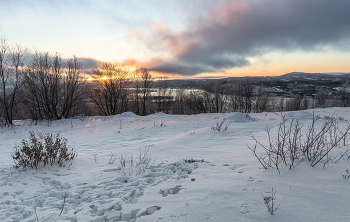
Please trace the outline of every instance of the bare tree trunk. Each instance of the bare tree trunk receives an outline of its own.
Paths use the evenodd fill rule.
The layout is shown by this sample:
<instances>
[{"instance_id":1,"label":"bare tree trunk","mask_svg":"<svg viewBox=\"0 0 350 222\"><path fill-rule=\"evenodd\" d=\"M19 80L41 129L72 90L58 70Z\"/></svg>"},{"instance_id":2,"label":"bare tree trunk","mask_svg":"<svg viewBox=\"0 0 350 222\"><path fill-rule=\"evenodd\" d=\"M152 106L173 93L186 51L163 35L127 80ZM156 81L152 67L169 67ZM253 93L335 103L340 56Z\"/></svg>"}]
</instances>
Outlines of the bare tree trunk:
<instances>
[{"instance_id":1,"label":"bare tree trunk","mask_svg":"<svg viewBox=\"0 0 350 222\"><path fill-rule=\"evenodd\" d=\"M81 78L81 64L78 60L77 57L73 56L74 57L66 62L65 73L63 80L63 98L61 116L66 118L79 113L74 113L74 110L79 110L78 106L81 107L84 99L84 96L83 96L86 84L86 81Z\"/></svg>"},{"instance_id":2,"label":"bare tree trunk","mask_svg":"<svg viewBox=\"0 0 350 222\"><path fill-rule=\"evenodd\" d=\"M83 95L84 86L86 82L82 80L81 75L80 64L77 58L75 57L65 62L57 53L52 56L48 53L42 53L36 52L31 62L24 73L24 79L26 96L23 98L23 102L27 108L33 119L59 119L63 117L66 118L73 116L79 111L79 106L82 107L84 102Z\"/></svg>"},{"instance_id":3,"label":"bare tree trunk","mask_svg":"<svg viewBox=\"0 0 350 222\"><path fill-rule=\"evenodd\" d=\"M27 50L28 49L20 47L20 45L16 45L14 49L10 49L5 38L0 38L0 108L2 108L5 118L6 124L11 125L13 124L14 111L15 107L18 103L18 99L21 94L22 90L22 77L23 61L23 57Z\"/></svg>"},{"instance_id":4,"label":"bare tree trunk","mask_svg":"<svg viewBox=\"0 0 350 222\"><path fill-rule=\"evenodd\" d=\"M248 78L244 79L241 84L243 94L244 102L244 112L246 113L250 113L252 108L252 103L253 89L253 85L250 79Z\"/></svg>"},{"instance_id":5,"label":"bare tree trunk","mask_svg":"<svg viewBox=\"0 0 350 222\"><path fill-rule=\"evenodd\" d=\"M154 79L149 72L149 70L145 68L139 68L139 75L141 85L140 96L141 106L141 110L140 115L145 116L147 113L147 101L149 100L151 89L152 84Z\"/></svg>"},{"instance_id":6,"label":"bare tree trunk","mask_svg":"<svg viewBox=\"0 0 350 222\"><path fill-rule=\"evenodd\" d=\"M58 101L60 93L60 76L62 68L61 65L61 60L57 54L52 58L48 52L44 53L36 52L28 68L25 73L25 79L24 77L26 92L26 101L32 101L35 106L31 108L33 113L37 113L35 116L46 119L59 119L58 108Z\"/></svg>"}]
</instances>

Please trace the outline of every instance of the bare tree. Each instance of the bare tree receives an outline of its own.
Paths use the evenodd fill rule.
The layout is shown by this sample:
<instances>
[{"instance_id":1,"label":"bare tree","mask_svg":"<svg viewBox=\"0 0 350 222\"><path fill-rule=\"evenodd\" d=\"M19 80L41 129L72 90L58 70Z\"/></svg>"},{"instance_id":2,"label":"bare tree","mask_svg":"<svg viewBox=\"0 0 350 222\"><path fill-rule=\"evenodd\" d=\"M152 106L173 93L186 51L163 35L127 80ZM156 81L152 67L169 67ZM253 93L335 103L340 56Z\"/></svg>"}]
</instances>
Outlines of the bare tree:
<instances>
[{"instance_id":1,"label":"bare tree","mask_svg":"<svg viewBox=\"0 0 350 222\"><path fill-rule=\"evenodd\" d=\"M240 82L238 81L234 82L231 82L227 84L225 91L228 95L228 99L230 104L230 107L233 112L242 111L241 108L243 105L243 98L242 93L240 89Z\"/></svg>"},{"instance_id":2,"label":"bare tree","mask_svg":"<svg viewBox=\"0 0 350 222\"><path fill-rule=\"evenodd\" d=\"M169 113L170 109L172 96L171 95L172 92L168 86L168 81L166 81L170 78L166 76L161 76L157 82L157 96L155 97L156 105L156 111L159 112Z\"/></svg>"},{"instance_id":3,"label":"bare tree","mask_svg":"<svg viewBox=\"0 0 350 222\"><path fill-rule=\"evenodd\" d=\"M55 58L52 58L48 52L42 53L36 52L33 57L31 62L26 70L24 78L26 91L25 95L25 103L32 116L33 119L58 119L58 101L60 93L59 92L59 75L61 74L62 66L62 61L58 55L59 54L54 55Z\"/></svg>"},{"instance_id":4,"label":"bare tree","mask_svg":"<svg viewBox=\"0 0 350 222\"><path fill-rule=\"evenodd\" d=\"M286 100L282 95L279 100L278 107L280 112L286 111L285 108L285 100Z\"/></svg>"},{"instance_id":5,"label":"bare tree","mask_svg":"<svg viewBox=\"0 0 350 222\"><path fill-rule=\"evenodd\" d=\"M296 93L293 98L290 98L292 99L286 101L285 110L288 111L292 111L301 110L301 106L302 96L298 93Z\"/></svg>"},{"instance_id":6,"label":"bare tree","mask_svg":"<svg viewBox=\"0 0 350 222\"><path fill-rule=\"evenodd\" d=\"M260 113L261 112L266 111L268 103L268 95L266 91L264 86L262 85L261 85L256 88L255 103L255 104L254 108L256 113Z\"/></svg>"},{"instance_id":7,"label":"bare tree","mask_svg":"<svg viewBox=\"0 0 350 222\"><path fill-rule=\"evenodd\" d=\"M350 94L349 85L348 81L344 82L338 89L338 96L340 100L341 104L342 107L346 107L350 105Z\"/></svg>"},{"instance_id":8,"label":"bare tree","mask_svg":"<svg viewBox=\"0 0 350 222\"><path fill-rule=\"evenodd\" d=\"M320 87L316 94L315 98L319 107L324 108L325 108L326 105L327 95L326 89L324 87Z\"/></svg>"},{"instance_id":9,"label":"bare tree","mask_svg":"<svg viewBox=\"0 0 350 222\"><path fill-rule=\"evenodd\" d=\"M134 92L132 93L133 99L132 97L133 105L133 111L136 115L140 115L141 111L140 106L141 103L140 98L141 82L139 78L140 74L140 70L139 69L135 69L135 70L133 73L133 86Z\"/></svg>"},{"instance_id":10,"label":"bare tree","mask_svg":"<svg viewBox=\"0 0 350 222\"><path fill-rule=\"evenodd\" d=\"M221 85L214 85L212 88L213 92L215 108L215 111L218 113L226 112L226 104L225 91L225 87L224 87Z\"/></svg>"},{"instance_id":11,"label":"bare tree","mask_svg":"<svg viewBox=\"0 0 350 222\"><path fill-rule=\"evenodd\" d=\"M183 89L179 89L177 90L176 91L175 97L174 101L172 114L185 114L185 96L185 90Z\"/></svg>"},{"instance_id":12,"label":"bare tree","mask_svg":"<svg viewBox=\"0 0 350 222\"><path fill-rule=\"evenodd\" d=\"M14 111L16 106L18 103L18 99L22 92L22 73L24 64L23 63L23 57L27 50L26 48L22 48L20 45L16 45L12 50L7 43L7 39L3 38L0 38L0 107L2 110L5 117L6 124L11 125L13 124Z\"/></svg>"},{"instance_id":13,"label":"bare tree","mask_svg":"<svg viewBox=\"0 0 350 222\"><path fill-rule=\"evenodd\" d=\"M154 79L147 68L140 68L136 70L137 79L135 85L136 83L136 104L137 104L136 108L138 112L136 114L144 116L147 114L147 103L150 97L151 90L152 84Z\"/></svg>"},{"instance_id":14,"label":"bare tree","mask_svg":"<svg viewBox=\"0 0 350 222\"><path fill-rule=\"evenodd\" d=\"M62 59L58 53L51 55L47 52L43 53L36 52L31 62L25 70L24 74L25 92L25 96L23 100L32 118L36 120L45 119L55 119L66 118L76 115L83 100L83 90L85 83L81 77L81 66L78 60L75 56L73 58L66 61Z\"/></svg>"},{"instance_id":15,"label":"bare tree","mask_svg":"<svg viewBox=\"0 0 350 222\"><path fill-rule=\"evenodd\" d=\"M126 110L128 92L128 87L131 83L130 78L130 69L124 66L115 63L105 62L101 62L97 67L92 69L93 74L91 76L93 79L93 86L90 92L90 97L94 102L97 106L103 115L113 115L118 114Z\"/></svg>"},{"instance_id":16,"label":"bare tree","mask_svg":"<svg viewBox=\"0 0 350 222\"><path fill-rule=\"evenodd\" d=\"M302 110L306 110L306 109L310 108L310 103L311 103L309 98L308 97L304 97L301 102L302 108Z\"/></svg>"},{"instance_id":17,"label":"bare tree","mask_svg":"<svg viewBox=\"0 0 350 222\"><path fill-rule=\"evenodd\" d=\"M82 111L80 109L83 105L85 90L86 82L81 76L81 64L76 56L72 56L74 57L66 61L65 72L63 76L62 89L63 90L62 95L63 97L61 115L65 118L75 115Z\"/></svg>"},{"instance_id":18,"label":"bare tree","mask_svg":"<svg viewBox=\"0 0 350 222\"><path fill-rule=\"evenodd\" d=\"M252 81L247 77L241 82L241 86L240 86L244 100L244 113L250 113L252 108L252 104L253 90L254 87Z\"/></svg>"}]
</instances>

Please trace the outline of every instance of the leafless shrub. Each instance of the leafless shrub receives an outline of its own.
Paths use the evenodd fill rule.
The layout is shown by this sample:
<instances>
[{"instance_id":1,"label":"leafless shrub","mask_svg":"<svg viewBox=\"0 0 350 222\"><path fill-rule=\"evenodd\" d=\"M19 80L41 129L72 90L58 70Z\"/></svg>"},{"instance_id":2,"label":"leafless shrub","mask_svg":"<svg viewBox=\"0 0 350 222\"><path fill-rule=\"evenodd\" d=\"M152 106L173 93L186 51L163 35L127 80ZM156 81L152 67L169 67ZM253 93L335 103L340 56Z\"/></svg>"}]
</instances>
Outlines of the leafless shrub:
<instances>
[{"instance_id":1,"label":"leafless shrub","mask_svg":"<svg viewBox=\"0 0 350 222\"><path fill-rule=\"evenodd\" d=\"M62 213L63 212L66 200L66 199L69 195L68 192L66 192L62 195L63 199L63 203L61 209L61 211L59 215L60 217Z\"/></svg>"},{"instance_id":2,"label":"leafless shrub","mask_svg":"<svg viewBox=\"0 0 350 222\"><path fill-rule=\"evenodd\" d=\"M211 127L212 130L219 132L221 132L225 133L230 125L230 122L226 123L224 122L226 122L226 118L223 118L221 122L216 122L216 125Z\"/></svg>"},{"instance_id":3,"label":"leafless shrub","mask_svg":"<svg viewBox=\"0 0 350 222\"><path fill-rule=\"evenodd\" d=\"M338 120L342 121L346 121L344 117L340 116L339 115Z\"/></svg>"},{"instance_id":4,"label":"leafless shrub","mask_svg":"<svg viewBox=\"0 0 350 222\"><path fill-rule=\"evenodd\" d=\"M96 164L97 161L97 153L95 153L93 154L93 158Z\"/></svg>"},{"instance_id":5,"label":"leafless shrub","mask_svg":"<svg viewBox=\"0 0 350 222\"><path fill-rule=\"evenodd\" d=\"M275 205L276 194L276 190L274 193L273 188L272 186L272 189L271 196L264 196L261 192L261 194L263 197L264 203L266 206L268 210L271 214L272 216L276 210L277 210L280 205L279 203L277 207Z\"/></svg>"},{"instance_id":6,"label":"leafless shrub","mask_svg":"<svg viewBox=\"0 0 350 222\"><path fill-rule=\"evenodd\" d=\"M327 116L325 116L322 118L326 120L330 120L334 119L334 116L333 115L331 116L326 115Z\"/></svg>"},{"instance_id":7,"label":"leafless shrub","mask_svg":"<svg viewBox=\"0 0 350 222\"><path fill-rule=\"evenodd\" d=\"M112 153L112 151L110 151L111 153L110 159L108 163L108 164L112 164L116 161L117 157L116 153Z\"/></svg>"},{"instance_id":8,"label":"leafless shrub","mask_svg":"<svg viewBox=\"0 0 350 222\"><path fill-rule=\"evenodd\" d=\"M269 144L265 145L258 141L254 135L250 135L255 142L255 146L251 147L247 145L265 169L272 168L274 167L280 172L279 166L282 164L290 167L290 170L296 164L296 160L300 157L300 147L301 129L303 125L297 120L293 118L288 123L285 117L286 116L282 116L282 120L278 129L278 134L276 139L274 140L271 138L270 127L265 130L268 136ZM264 153L259 156L256 151L257 146L263 147Z\"/></svg>"},{"instance_id":9,"label":"leafless shrub","mask_svg":"<svg viewBox=\"0 0 350 222\"><path fill-rule=\"evenodd\" d=\"M119 158L119 168L125 168L127 165L128 160L126 156L120 155Z\"/></svg>"},{"instance_id":10,"label":"leafless shrub","mask_svg":"<svg viewBox=\"0 0 350 222\"><path fill-rule=\"evenodd\" d=\"M350 158L350 152L349 154L350 149L346 150L344 153L342 152L341 151L338 158L338 155L333 158L333 162L336 163L340 160L342 159L346 161L348 161Z\"/></svg>"},{"instance_id":11,"label":"leafless shrub","mask_svg":"<svg viewBox=\"0 0 350 222\"><path fill-rule=\"evenodd\" d=\"M149 147L145 147L143 151L140 147L138 155L136 159L134 159L133 154L129 157L121 155L119 157L119 161L118 168L120 173L124 176L137 176L143 174L145 174L149 168L149 164L151 163L152 159L151 155L147 152L149 152Z\"/></svg>"},{"instance_id":12,"label":"leafless shrub","mask_svg":"<svg viewBox=\"0 0 350 222\"><path fill-rule=\"evenodd\" d=\"M165 127L166 126L164 122L162 120L159 126L161 127ZM156 128L157 127L156 120L154 120L154 124L153 127Z\"/></svg>"},{"instance_id":13,"label":"leafless shrub","mask_svg":"<svg viewBox=\"0 0 350 222\"><path fill-rule=\"evenodd\" d=\"M67 147L67 139L63 138L58 134L55 136L51 134L47 133L44 137L43 142L39 140L36 136L34 132L30 131L29 142L23 139L22 146L15 146L12 155L12 157L15 163L15 167L25 167L29 166L37 169L40 164L43 166L50 165L52 166L55 162L60 166L65 166L64 163L66 161L73 160L77 155L76 151L72 149L69 151Z\"/></svg>"},{"instance_id":14,"label":"leafless shrub","mask_svg":"<svg viewBox=\"0 0 350 222\"><path fill-rule=\"evenodd\" d=\"M312 167L321 162L325 166L329 161L333 161L335 158L329 155L330 151L337 147L345 145L346 138L349 133L350 128L350 124L342 128L338 124L336 118L326 118L320 126L316 127L316 121L320 119L313 114L311 125L308 126L306 133L302 134L303 125L297 120L293 118L287 122L285 116L282 116L282 120L278 129L277 138L273 139L270 132L271 128L267 128L266 131L268 138L268 144L266 145L262 143L252 134L251 137L255 143L254 147L247 145L254 155L260 162L264 169L275 168L280 172L280 167L284 165L289 166L290 170L296 163L297 159L307 159ZM258 146L264 151L259 155L257 151ZM345 158L347 151L340 155L340 159ZM338 158L335 162L339 162Z\"/></svg>"},{"instance_id":15,"label":"leafless shrub","mask_svg":"<svg viewBox=\"0 0 350 222\"><path fill-rule=\"evenodd\" d=\"M331 117L326 119L323 124L319 127L315 127L316 119L313 114L312 124L308 128L306 135L306 140L301 146L305 157L311 162L311 166L315 166L317 164L321 161L325 159L329 161L329 153L333 148L338 147L345 145L345 141L350 129L350 124L343 128L340 128L336 119Z\"/></svg>"},{"instance_id":16,"label":"leafless shrub","mask_svg":"<svg viewBox=\"0 0 350 222\"><path fill-rule=\"evenodd\" d=\"M346 169L344 173L341 173L341 175L345 178L350 178L350 169Z\"/></svg>"}]
</instances>

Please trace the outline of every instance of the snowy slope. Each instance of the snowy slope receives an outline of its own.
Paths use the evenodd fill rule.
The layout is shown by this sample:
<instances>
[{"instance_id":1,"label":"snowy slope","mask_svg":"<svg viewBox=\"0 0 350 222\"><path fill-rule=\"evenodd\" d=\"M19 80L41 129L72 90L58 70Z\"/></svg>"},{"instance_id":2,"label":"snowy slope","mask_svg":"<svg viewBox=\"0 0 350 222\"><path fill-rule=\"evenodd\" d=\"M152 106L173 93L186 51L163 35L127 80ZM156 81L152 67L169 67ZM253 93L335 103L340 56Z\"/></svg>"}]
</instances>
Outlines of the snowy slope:
<instances>
[{"instance_id":1,"label":"snowy slope","mask_svg":"<svg viewBox=\"0 0 350 222\"><path fill-rule=\"evenodd\" d=\"M0 221L54 221L189 221L350 221L350 179L345 179L339 174L350 167L350 161L341 161L336 164L331 163L323 169L323 164L312 168L305 160L293 169L284 168L279 176L275 169L264 170L245 144L254 145L249 135L254 134L260 141L267 142L265 130L267 126L272 127L271 132L275 133L281 120L281 113L268 113L252 114L248 117L240 113L214 114L204 114L187 116L171 115L160 113L140 118L131 112L110 117L88 117L80 120L76 119L59 120L49 123L41 122L36 125L23 121L17 122L14 128L0 128ZM11 156L12 148L29 137L29 131L40 133L58 133L68 139L68 146L77 150L78 157L64 167L53 166L36 169L14 169ZM125 176L118 170L118 160L109 165L111 154L137 157L139 150L143 151L148 148L152 158L151 166L146 173L138 176L133 175L135 171ZM280 206L273 216L269 213L264 204L262 195L269 196L272 186L276 192L276 201ZM324 116L335 114L350 120L350 108L314 109L315 113ZM310 124L313 110L286 113L287 117L296 117L306 126ZM211 129L217 122L221 122L224 117L230 124L226 132L216 132ZM334 150L334 155L350 147ZM185 162L191 158L196 159L194 163ZM65 203L61 216L62 205L65 198ZM344 125L348 122L342 121Z\"/></svg>"}]
</instances>

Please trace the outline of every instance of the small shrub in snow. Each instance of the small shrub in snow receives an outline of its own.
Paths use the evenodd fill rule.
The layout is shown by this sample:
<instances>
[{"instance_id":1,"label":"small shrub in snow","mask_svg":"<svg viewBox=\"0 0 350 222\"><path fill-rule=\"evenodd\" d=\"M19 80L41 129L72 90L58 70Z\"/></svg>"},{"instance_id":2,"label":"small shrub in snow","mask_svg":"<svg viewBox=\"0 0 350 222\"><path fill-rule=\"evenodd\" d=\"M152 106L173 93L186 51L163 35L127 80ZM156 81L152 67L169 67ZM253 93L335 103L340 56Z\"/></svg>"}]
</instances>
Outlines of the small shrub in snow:
<instances>
[{"instance_id":1,"label":"small shrub in snow","mask_svg":"<svg viewBox=\"0 0 350 222\"><path fill-rule=\"evenodd\" d=\"M119 161L118 168L120 173L124 176L136 176L144 174L149 170L149 165L152 160L152 159L151 155L147 152L149 152L149 147L148 147L143 150L139 149L138 157L134 159L133 154L129 157L121 155L119 157ZM111 164L116 160L115 156L116 155L111 153L111 158L110 162Z\"/></svg>"},{"instance_id":2,"label":"small shrub in snow","mask_svg":"<svg viewBox=\"0 0 350 222\"><path fill-rule=\"evenodd\" d=\"M226 132L229 126L230 126L230 122L226 123L224 122L226 122L226 118L223 118L221 122L217 122L216 125L211 127L212 130L219 132Z\"/></svg>"},{"instance_id":3,"label":"small shrub in snow","mask_svg":"<svg viewBox=\"0 0 350 222\"><path fill-rule=\"evenodd\" d=\"M261 194L263 197L264 203L266 206L268 210L271 214L272 216L276 210L277 210L280 205L279 203L277 206L277 208L275 204L276 194L276 190L274 193L273 188L272 186L272 189L271 196L265 196L262 194Z\"/></svg>"},{"instance_id":4,"label":"small shrub in snow","mask_svg":"<svg viewBox=\"0 0 350 222\"><path fill-rule=\"evenodd\" d=\"M341 173L341 175L345 178L350 178L350 169L346 169L345 172Z\"/></svg>"},{"instance_id":5,"label":"small shrub in snow","mask_svg":"<svg viewBox=\"0 0 350 222\"><path fill-rule=\"evenodd\" d=\"M342 121L346 121L344 117L340 116L339 118L338 116L338 120Z\"/></svg>"},{"instance_id":6,"label":"small shrub in snow","mask_svg":"<svg viewBox=\"0 0 350 222\"><path fill-rule=\"evenodd\" d=\"M15 167L25 167L29 166L37 169L42 163L42 166L50 165L52 166L55 162L60 166L65 166L64 162L74 159L77 155L76 151L72 149L69 151L67 147L67 140L59 135L61 134L53 135L48 133L43 137L43 141L40 141L36 136L34 132L30 131L29 141L22 139L22 146L14 146L14 152L12 153L12 157L15 163Z\"/></svg>"},{"instance_id":7,"label":"small shrub in snow","mask_svg":"<svg viewBox=\"0 0 350 222\"><path fill-rule=\"evenodd\" d=\"M117 159L117 154L116 153L112 153L112 151L110 151L111 153L110 159L108 163L109 164L113 164Z\"/></svg>"},{"instance_id":8,"label":"small shrub in snow","mask_svg":"<svg viewBox=\"0 0 350 222\"><path fill-rule=\"evenodd\" d=\"M265 169L271 168L275 168L280 172L280 166L282 165L293 167L298 159L305 159L309 161L311 166L313 167L319 163L327 164L329 161L333 161L335 158L329 155L330 151L337 147L345 146L345 141L350 129L350 124L348 124L343 128L339 127L336 118L326 118L323 123L317 128L316 123L319 119L317 116L313 115L311 125L309 125L305 133L302 134L303 124L293 118L289 122L283 115L277 134L277 138L273 139L270 132L270 128L266 129L268 140L269 141L267 145L261 143L254 135L250 135L255 142L254 147L247 145L254 155ZM259 156L257 148L262 148L262 152ZM342 159L347 152L346 150L345 154L340 154Z\"/></svg>"},{"instance_id":9,"label":"small shrub in snow","mask_svg":"<svg viewBox=\"0 0 350 222\"><path fill-rule=\"evenodd\" d=\"M274 140L271 138L270 127L265 130L269 139L269 144L265 145L256 139L254 135L250 135L255 142L255 146L251 147L247 145L248 147L258 159L262 166L266 169L275 167L279 172L280 170L279 168L281 164L288 165L291 169L295 164L296 160L300 157L301 152L300 147L300 141L302 124L298 121L294 119L287 123L284 115L282 121L279 127L277 139ZM263 152L259 157L256 150L258 146L263 148Z\"/></svg>"},{"instance_id":10,"label":"small shrub in snow","mask_svg":"<svg viewBox=\"0 0 350 222\"><path fill-rule=\"evenodd\" d=\"M96 164L97 161L97 153L95 153L93 154L93 158Z\"/></svg>"}]
</instances>

